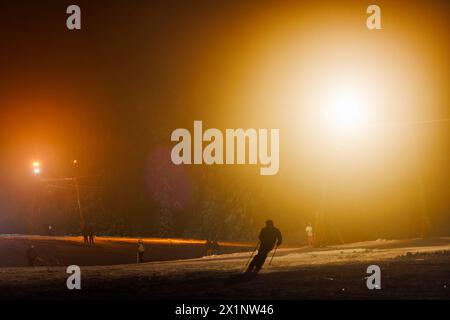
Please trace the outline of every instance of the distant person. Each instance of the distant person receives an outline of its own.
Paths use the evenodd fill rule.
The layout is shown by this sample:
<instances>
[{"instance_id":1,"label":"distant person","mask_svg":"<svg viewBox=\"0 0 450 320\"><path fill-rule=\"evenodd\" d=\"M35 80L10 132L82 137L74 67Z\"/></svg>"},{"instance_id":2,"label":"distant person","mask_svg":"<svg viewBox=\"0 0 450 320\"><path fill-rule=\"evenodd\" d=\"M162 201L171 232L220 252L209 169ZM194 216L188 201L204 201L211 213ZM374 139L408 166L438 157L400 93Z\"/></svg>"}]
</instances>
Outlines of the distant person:
<instances>
[{"instance_id":1,"label":"distant person","mask_svg":"<svg viewBox=\"0 0 450 320\"><path fill-rule=\"evenodd\" d=\"M278 248L282 243L282 237L281 233L279 229L275 228L272 220L267 220L266 225L261 231L259 235L260 245L259 244L258 254L254 257L249 266L246 273L258 273L262 267L266 259L269 252L274 248L275 244Z\"/></svg>"},{"instance_id":2,"label":"distant person","mask_svg":"<svg viewBox=\"0 0 450 320\"><path fill-rule=\"evenodd\" d=\"M212 253L215 255L219 254L220 245L219 244L215 239L212 243Z\"/></svg>"},{"instance_id":3,"label":"distant person","mask_svg":"<svg viewBox=\"0 0 450 320\"><path fill-rule=\"evenodd\" d=\"M48 236L53 236L53 230L51 225L49 225L48 228Z\"/></svg>"},{"instance_id":4,"label":"distant person","mask_svg":"<svg viewBox=\"0 0 450 320\"><path fill-rule=\"evenodd\" d=\"M308 223L308 224L305 230L307 238L307 244L309 247L313 247L314 245L314 236L313 229L311 223Z\"/></svg>"},{"instance_id":5,"label":"distant person","mask_svg":"<svg viewBox=\"0 0 450 320\"><path fill-rule=\"evenodd\" d=\"M212 241L208 239L207 239L205 243L205 256L210 256L212 255L213 245Z\"/></svg>"},{"instance_id":6,"label":"distant person","mask_svg":"<svg viewBox=\"0 0 450 320\"><path fill-rule=\"evenodd\" d=\"M94 227L91 225L89 225L88 230L88 240L89 244L94 245L95 239Z\"/></svg>"},{"instance_id":7,"label":"distant person","mask_svg":"<svg viewBox=\"0 0 450 320\"><path fill-rule=\"evenodd\" d=\"M86 227L84 227L82 232L83 234L84 245L85 243L86 245L89 244L89 239L88 232Z\"/></svg>"},{"instance_id":8,"label":"distant person","mask_svg":"<svg viewBox=\"0 0 450 320\"><path fill-rule=\"evenodd\" d=\"M140 240L139 238L138 243L138 249L137 247L138 255L138 260L137 258L138 263L143 263L144 261L144 254L146 250L144 243L141 238Z\"/></svg>"},{"instance_id":9,"label":"distant person","mask_svg":"<svg viewBox=\"0 0 450 320\"><path fill-rule=\"evenodd\" d=\"M38 258L37 252L34 245L31 245L28 249L26 253L27 258L29 267L30 266L34 266L37 258Z\"/></svg>"}]
</instances>

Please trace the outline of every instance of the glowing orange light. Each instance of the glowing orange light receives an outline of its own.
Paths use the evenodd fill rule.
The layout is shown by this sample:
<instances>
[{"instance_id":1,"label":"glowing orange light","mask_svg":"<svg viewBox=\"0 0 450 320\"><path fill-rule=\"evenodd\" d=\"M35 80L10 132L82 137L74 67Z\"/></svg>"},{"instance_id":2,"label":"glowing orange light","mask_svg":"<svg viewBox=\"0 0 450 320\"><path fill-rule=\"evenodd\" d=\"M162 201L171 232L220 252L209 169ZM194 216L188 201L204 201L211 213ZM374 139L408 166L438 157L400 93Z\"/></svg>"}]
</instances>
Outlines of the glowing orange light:
<instances>
[{"instance_id":1,"label":"glowing orange light","mask_svg":"<svg viewBox=\"0 0 450 320\"><path fill-rule=\"evenodd\" d=\"M42 174L41 173L41 166L40 162L36 161L32 163L33 170L33 174L36 175Z\"/></svg>"}]
</instances>

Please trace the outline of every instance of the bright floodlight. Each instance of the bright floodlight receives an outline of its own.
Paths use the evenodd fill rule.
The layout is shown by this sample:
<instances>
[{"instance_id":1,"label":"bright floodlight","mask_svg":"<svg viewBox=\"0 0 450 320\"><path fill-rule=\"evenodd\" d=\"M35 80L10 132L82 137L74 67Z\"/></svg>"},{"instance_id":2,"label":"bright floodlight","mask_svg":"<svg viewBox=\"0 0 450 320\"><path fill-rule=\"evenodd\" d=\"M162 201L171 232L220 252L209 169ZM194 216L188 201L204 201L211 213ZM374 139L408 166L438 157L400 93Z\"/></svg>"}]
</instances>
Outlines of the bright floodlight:
<instances>
[{"instance_id":1,"label":"bright floodlight","mask_svg":"<svg viewBox=\"0 0 450 320\"><path fill-rule=\"evenodd\" d=\"M327 121L333 131L344 132L348 133L357 131L361 129L366 125L367 119L367 98L364 97L362 92L355 88L341 88L343 87L337 89L329 96L328 107L325 113L326 115Z\"/></svg>"},{"instance_id":2,"label":"bright floodlight","mask_svg":"<svg viewBox=\"0 0 450 320\"><path fill-rule=\"evenodd\" d=\"M35 175L39 175L41 172L40 162L35 161L35 163L34 161L32 165L33 169L33 174Z\"/></svg>"}]
</instances>

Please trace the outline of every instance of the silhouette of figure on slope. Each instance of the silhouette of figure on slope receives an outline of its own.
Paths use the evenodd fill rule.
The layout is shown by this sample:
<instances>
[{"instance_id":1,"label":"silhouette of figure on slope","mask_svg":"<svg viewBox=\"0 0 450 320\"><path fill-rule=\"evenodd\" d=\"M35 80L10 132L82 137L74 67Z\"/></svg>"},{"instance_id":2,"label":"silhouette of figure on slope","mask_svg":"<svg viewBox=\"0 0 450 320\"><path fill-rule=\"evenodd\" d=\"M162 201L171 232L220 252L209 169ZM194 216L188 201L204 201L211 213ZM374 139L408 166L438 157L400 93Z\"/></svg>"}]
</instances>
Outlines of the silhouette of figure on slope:
<instances>
[{"instance_id":1,"label":"silhouette of figure on slope","mask_svg":"<svg viewBox=\"0 0 450 320\"><path fill-rule=\"evenodd\" d=\"M259 235L260 244L257 255L253 259L250 264L246 272L247 274L254 273L258 273L262 267L266 259L269 252L273 249L275 245L280 246L282 243L282 237L281 233L279 229L275 228L272 220L267 220L266 225L261 231Z\"/></svg>"}]
</instances>

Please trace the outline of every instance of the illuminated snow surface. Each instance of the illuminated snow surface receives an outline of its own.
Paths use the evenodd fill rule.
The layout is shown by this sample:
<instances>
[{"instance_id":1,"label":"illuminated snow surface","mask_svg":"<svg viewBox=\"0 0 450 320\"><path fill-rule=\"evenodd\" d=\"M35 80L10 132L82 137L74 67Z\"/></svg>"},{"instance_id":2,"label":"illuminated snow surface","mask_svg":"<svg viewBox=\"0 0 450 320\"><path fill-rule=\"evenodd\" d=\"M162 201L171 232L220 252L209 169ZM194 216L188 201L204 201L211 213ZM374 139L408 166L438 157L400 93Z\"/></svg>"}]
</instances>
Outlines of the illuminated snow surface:
<instances>
[{"instance_id":1,"label":"illuminated snow surface","mask_svg":"<svg viewBox=\"0 0 450 320\"><path fill-rule=\"evenodd\" d=\"M427 298L450 299L449 287L450 281L450 237L440 238L400 240L379 240L319 248L279 248L271 265L268 264L270 254L265 266L257 277L248 278L241 275L251 252L238 252L207 257L166 261L158 261L141 264L128 264L104 266L82 266L82 290L68 291L65 285L67 277L64 266L0 268L0 296L7 298L21 297L42 298L131 298L135 297L153 299L213 299L217 298L234 299L398 299L410 298L417 299ZM368 290L366 286L367 267L374 263L381 267L382 279L381 290ZM97 260L103 251L100 247L109 245L100 241L97 248L89 248L97 251ZM238 251L247 248L238 246ZM152 250L149 244L148 255Z\"/></svg>"}]
</instances>

